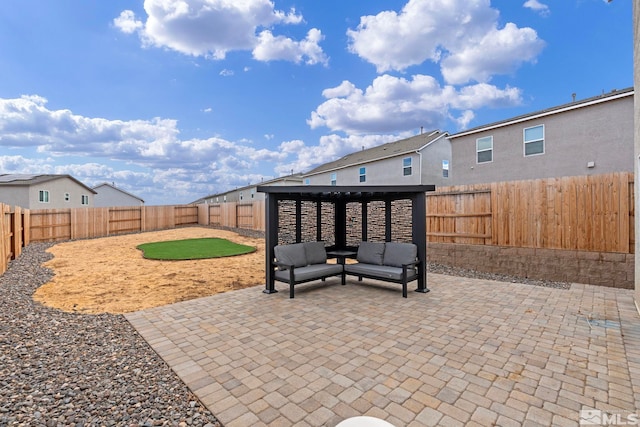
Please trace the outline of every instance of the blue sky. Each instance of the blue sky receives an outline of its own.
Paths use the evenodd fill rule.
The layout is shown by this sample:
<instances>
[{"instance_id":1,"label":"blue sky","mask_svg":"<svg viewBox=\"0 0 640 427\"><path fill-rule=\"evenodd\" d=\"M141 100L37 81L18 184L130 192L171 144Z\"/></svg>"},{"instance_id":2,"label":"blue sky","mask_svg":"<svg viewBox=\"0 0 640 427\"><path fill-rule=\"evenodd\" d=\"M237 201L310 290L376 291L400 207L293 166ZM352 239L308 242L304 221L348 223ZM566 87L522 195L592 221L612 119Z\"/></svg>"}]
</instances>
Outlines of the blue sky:
<instances>
[{"instance_id":1,"label":"blue sky","mask_svg":"<svg viewBox=\"0 0 640 427\"><path fill-rule=\"evenodd\" d=\"M570 102L574 92L578 100L633 85L632 0L413 0L321 1L217 0L58 0L3 0L0 4L0 173L69 173L89 186L110 182L154 204L186 203L210 194L296 172L304 172L356 150L415 135L423 127L425 131L440 129L450 133Z\"/></svg>"}]
</instances>

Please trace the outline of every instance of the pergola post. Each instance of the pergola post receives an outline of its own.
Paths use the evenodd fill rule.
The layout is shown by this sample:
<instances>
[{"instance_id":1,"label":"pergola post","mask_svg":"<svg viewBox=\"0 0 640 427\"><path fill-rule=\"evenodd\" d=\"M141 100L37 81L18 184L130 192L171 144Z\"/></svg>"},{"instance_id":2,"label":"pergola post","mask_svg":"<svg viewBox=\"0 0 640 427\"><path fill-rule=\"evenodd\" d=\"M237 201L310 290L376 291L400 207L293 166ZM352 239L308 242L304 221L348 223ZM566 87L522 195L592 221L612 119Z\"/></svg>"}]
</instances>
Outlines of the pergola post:
<instances>
[{"instance_id":1,"label":"pergola post","mask_svg":"<svg viewBox=\"0 0 640 427\"><path fill-rule=\"evenodd\" d=\"M412 237L413 243L417 245L418 255L420 262L418 270L418 287L415 291L424 293L429 292L427 285L427 278L426 274L427 268L427 260L426 247L427 243L426 232L426 194L423 192L414 195L412 199Z\"/></svg>"},{"instance_id":2,"label":"pergola post","mask_svg":"<svg viewBox=\"0 0 640 427\"><path fill-rule=\"evenodd\" d=\"M278 215L278 203L279 197L275 194L265 194L265 222L266 226L265 239L266 264L265 268L266 274L266 279L265 290L262 292L269 294L277 292L275 288L275 281L273 276L272 261L275 257L274 252L274 248L278 243L279 216Z\"/></svg>"}]
</instances>

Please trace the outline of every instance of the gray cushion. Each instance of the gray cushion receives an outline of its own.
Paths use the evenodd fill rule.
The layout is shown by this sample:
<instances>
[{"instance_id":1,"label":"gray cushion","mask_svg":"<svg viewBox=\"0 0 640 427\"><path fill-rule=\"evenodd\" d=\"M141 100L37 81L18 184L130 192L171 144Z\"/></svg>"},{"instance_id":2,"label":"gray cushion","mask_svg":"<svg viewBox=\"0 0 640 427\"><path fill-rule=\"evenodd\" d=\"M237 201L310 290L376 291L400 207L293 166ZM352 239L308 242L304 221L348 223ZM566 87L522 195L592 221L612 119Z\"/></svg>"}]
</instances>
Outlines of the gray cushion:
<instances>
[{"instance_id":1,"label":"gray cushion","mask_svg":"<svg viewBox=\"0 0 640 427\"><path fill-rule=\"evenodd\" d=\"M322 278L323 277L342 274L343 266L339 264L317 264L315 265L311 265L294 269L294 280L296 282ZM288 283L290 279L290 271L276 271L274 276L276 280L283 281Z\"/></svg>"},{"instance_id":2,"label":"gray cushion","mask_svg":"<svg viewBox=\"0 0 640 427\"><path fill-rule=\"evenodd\" d=\"M302 267L307 265L307 262L303 243L295 243L297 244L283 245L278 245L274 247L274 254L277 261L288 265L292 265L296 267Z\"/></svg>"},{"instance_id":3,"label":"gray cushion","mask_svg":"<svg viewBox=\"0 0 640 427\"><path fill-rule=\"evenodd\" d=\"M310 265L317 264L324 264L327 260L327 256L325 247L323 242L305 242L304 245L307 263Z\"/></svg>"},{"instance_id":4,"label":"gray cushion","mask_svg":"<svg viewBox=\"0 0 640 427\"><path fill-rule=\"evenodd\" d=\"M385 243L369 242L364 241L360 243L357 253L357 258L358 262L362 263L379 265L383 265L383 256L385 248Z\"/></svg>"},{"instance_id":5,"label":"gray cushion","mask_svg":"<svg viewBox=\"0 0 640 427\"><path fill-rule=\"evenodd\" d=\"M406 243L386 242L383 260L383 264L389 266L402 267L403 264L408 264L415 262L417 254L417 245L410 243Z\"/></svg>"},{"instance_id":6,"label":"gray cushion","mask_svg":"<svg viewBox=\"0 0 640 427\"><path fill-rule=\"evenodd\" d=\"M344 267L345 273L352 275L370 275L384 279L399 281L402 280L402 268L368 264L356 263L354 264L346 264ZM407 273L408 277L407 276L408 281L414 280L417 276L415 269L409 268Z\"/></svg>"}]
</instances>

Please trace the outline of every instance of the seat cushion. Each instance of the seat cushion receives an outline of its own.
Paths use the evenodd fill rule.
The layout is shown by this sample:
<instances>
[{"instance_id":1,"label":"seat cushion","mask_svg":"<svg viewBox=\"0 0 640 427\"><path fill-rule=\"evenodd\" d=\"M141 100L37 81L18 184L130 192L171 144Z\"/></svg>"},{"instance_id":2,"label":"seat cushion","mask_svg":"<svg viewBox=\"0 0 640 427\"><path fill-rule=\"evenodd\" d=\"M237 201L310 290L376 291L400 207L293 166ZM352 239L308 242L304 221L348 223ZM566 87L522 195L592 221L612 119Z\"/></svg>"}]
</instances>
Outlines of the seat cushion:
<instances>
[{"instance_id":1,"label":"seat cushion","mask_svg":"<svg viewBox=\"0 0 640 427\"><path fill-rule=\"evenodd\" d=\"M342 274L343 266L339 264L316 264L314 265L310 265L294 269L294 281L298 282L315 279L319 279L323 277ZM290 271L276 271L274 276L276 280L287 282L289 282L290 276Z\"/></svg>"},{"instance_id":2,"label":"seat cushion","mask_svg":"<svg viewBox=\"0 0 640 427\"><path fill-rule=\"evenodd\" d=\"M385 248L385 243L380 242L372 242L362 241L359 246L357 253L357 261L366 264L383 265L383 256Z\"/></svg>"},{"instance_id":3,"label":"seat cushion","mask_svg":"<svg viewBox=\"0 0 640 427\"><path fill-rule=\"evenodd\" d=\"M302 243L295 243L297 244L282 245L278 245L274 247L274 254L277 261L288 265L292 265L295 267L302 267L308 265L305 253L304 244Z\"/></svg>"},{"instance_id":4,"label":"seat cushion","mask_svg":"<svg viewBox=\"0 0 640 427\"><path fill-rule=\"evenodd\" d=\"M358 263L353 264L346 264L344 267L345 273L353 275L358 275L360 274L378 277L382 280L393 280L398 281L402 280L402 268L387 266ZM408 281L415 279L417 276L415 269L408 269Z\"/></svg>"},{"instance_id":5,"label":"seat cushion","mask_svg":"<svg viewBox=\"0 0 640 427\"><path fill-rule=\"evenodd\" d=\"M387 242L385 245L385 249L383 259L383 265L390 266L401 267L403 265L412 263L416 261L417 253L417 246L412 243L407 243Z\"/></svg>"},{"instance_id":6,"label":"seat cushion","mask_svg":"<svg viewBox=\"0 0 640 427\"><path fill-rule=\"evenodd\" d=\"M304 243L305 254L307 262L309 265L326 263L327 259L327 255L325 247L323 242L318 241L316 242L308 242Z\"/></svg>"}]
</instances>

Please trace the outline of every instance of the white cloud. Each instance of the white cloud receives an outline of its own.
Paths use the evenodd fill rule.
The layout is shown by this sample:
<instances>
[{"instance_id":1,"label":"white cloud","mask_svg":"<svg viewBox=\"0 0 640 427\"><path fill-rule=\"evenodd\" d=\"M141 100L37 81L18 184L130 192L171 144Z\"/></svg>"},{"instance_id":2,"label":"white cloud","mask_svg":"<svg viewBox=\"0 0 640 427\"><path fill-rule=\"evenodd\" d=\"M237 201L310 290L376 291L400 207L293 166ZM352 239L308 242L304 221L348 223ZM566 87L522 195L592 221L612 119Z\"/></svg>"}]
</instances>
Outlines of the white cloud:
<instances>
[{"instance_id":1,"label":"white cloud","mask_svg":"<svg viewBox=\"0 0 640 427\"><path fill-rule=\"evenodd\" d=\"M223 69L219 74L221 76L226 77L233 76L235 71L227 69Z\"/></svg>"},{"instance_id":2,"label":"white cloud","mask_svg":"<svg viewBox=\"0 0 640 427\"><path fill-rule=\"evenodd\" d=\"M125 33L128 34L134 33L144 27L144 24L140 21L135 19L135 15L133 11L129 10L123 10L119 16L120 17L115 18L113 22L115 26Z\"/></svg>"},{"instance_id":3,"label":"white cloud","mask_svg":"<svg viewBox=\"0 0 640 427\"><path fill-rule=\"evenodd\" d=\"M261 61L284 60L299 63L303 61L307 64L311 65L320 63L325 65L328 60L318 43L324 39L320 31L314 28L309 31L306 38L299 42L283 36L273 36L270 30L265 30L260 33L257 46L253 49L253 57L257 60Z\"/></svg>"},{"instance_id":4,"label":"white cloud","mask_svg":"<svg viewBox=\"0 0 640 427\"><path fill-rule=\"evenodd\" d=\"M329 99L317 107L307 122L312 129L325 126L334 131L341 131L351 134L399 132L422 127L426 129L440 129L444 127L448 118L454 119L459 110L465 110L487 106L509 106L518 105L521 101L520 90L513 88L500 89L488 84L471 85L457 90L451 86L441 86L433 77L424 75L414 75L411 79L399 78L386 74L376 78L371 85L363 91L348 81L343 82L337 87L324 90L323 95Z\"/></svg>"},{"instance_id":5,"label":"white cloud","mask_svg":"<svg viewBox=\"0 0 640 427\"><path fill-rule=\"evenodd\" d=\"M538 13L543 16L547 16L550 14L550 10L548 6L542 3L537 0L527 0L523 5L523 7L528 8Z\"/></svg>"},{"instance_id":6,"label":"white cloud","mask_svg":"<svg viewBox=\"0 0 640 427\"><path fill-rule=\"evenodd\" d=\"M544 43L538 39L535 31L529 28L519 29L513 23L509 23L501 30L495 29L489 32L481 39L474 43L469 45L446 57L442 62L442 71L445 81L451 84L464 84L474 80L478 82L489 82L493 75L513 72L520 65L524 62L533 62L542 49Z\"/></svg>"},{"instance_id":7,"label":"white cloud","mask_svg":"<svg viewBox=\"0 0 640 427\"><path fill-rule=\"evenodd\" d=\"M448 83L459 84L473 80L480 82L488 81L491 75L509 73L523 62L532 61L542 48L543 43L532 28L518 28L514 23L507 23L503 29L497 29L499 12L491 7L489 0L409 0L399 13L392 11L384 11L374 16L363 16L356 29L346 31L350 41L349 50L376 66L379 73L395 70L402 71L413 65L418 65L428 60L437 64L442 63L444 76ZM483 63L484 67L472 66L467 58L486 48L489 53Z\"/></svg>"},{"instance_id":8,"label":"white cloud","mask_svg":"<svg viewBox=\"0 0 640 427\"><path fill-rule=\"evenodd\" d=\"M284 162L289 154L262 148L258 148L245 141L229 141L218 137L181 139L177 120L157 118L149 120L111 120L81 116L68 110L51 110L47 108L47 100L39 96L25 96L15 99L0 99L0 147L34 151L34 160L24 156L0 156L0 168L6 173L69 173L89 185L105 182L128 180L135 193L146 199L142 192L154 194L149 198L159 204L168 187L176 191L171 193L172 198L191 195L194 200L216 188L221 191L230 187L246 184L248 179L258 183L261 176L254 171L265 164ZM86 158L87 162L77 164L70 161L76 156ZM61 157L65 157L64 166L58 165ZM180 159L180 168L175 167L176 159Z\"/></svg>"},{"instance_id":9,"label":"white cloud","mask_svg":"<svg viewBox=\"0 0 640 427\"><path fill-rule=\"evenodd\" d=\"M323 63L327 60L318 43L322 40L319 30L312 29L304 40L298 41L282 36L272 36L271 29L275 24L288 25L304 23L304 18L293 9L288 12L274 9L274 4L269 0L144 0L144 7L147 17L145 23L138 19L132 11L126 10L113 20L116 27L127 34L138 32L144 46L164 47L188 55L205 57L215 59L224 59L229 51L253 51L255 58L262 61L281 60L304 61L309 64Z\"/></svg>"}]
</instances>

